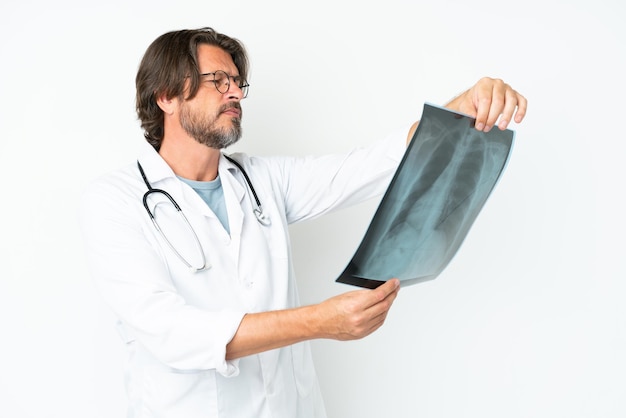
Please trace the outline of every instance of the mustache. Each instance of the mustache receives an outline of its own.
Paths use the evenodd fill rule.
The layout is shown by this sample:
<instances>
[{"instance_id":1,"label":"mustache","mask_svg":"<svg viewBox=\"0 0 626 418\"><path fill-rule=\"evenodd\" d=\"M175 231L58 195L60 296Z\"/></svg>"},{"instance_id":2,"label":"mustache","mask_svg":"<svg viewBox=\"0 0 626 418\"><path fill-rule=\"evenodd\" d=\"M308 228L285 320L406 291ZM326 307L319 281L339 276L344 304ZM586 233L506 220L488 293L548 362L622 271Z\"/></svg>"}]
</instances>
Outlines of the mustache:
<instances>
[{"instance_id":1,"label":"mustache","mask_svg":"<svg viewBox=\"0 0 626 418\"><path fill-rule=\"evenodd\" d=\"M242 114L242 110L241 105L237 102L230 102L220 107L219 112L221 113L226 111L230 109L236 109L240 112L240 116Z\"/></svg>"}]
</instances>

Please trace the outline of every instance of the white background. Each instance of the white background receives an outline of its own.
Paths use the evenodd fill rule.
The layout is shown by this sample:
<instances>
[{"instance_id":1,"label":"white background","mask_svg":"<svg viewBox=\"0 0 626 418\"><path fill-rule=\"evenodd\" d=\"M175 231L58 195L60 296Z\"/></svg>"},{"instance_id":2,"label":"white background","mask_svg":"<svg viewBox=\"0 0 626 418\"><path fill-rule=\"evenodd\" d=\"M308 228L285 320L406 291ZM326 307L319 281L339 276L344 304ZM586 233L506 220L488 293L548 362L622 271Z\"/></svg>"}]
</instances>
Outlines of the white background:
<instances>
[{"instance_id":1,"label":"white background","mask_svg":"<svg viewBox=\"0 0 626 418\"><path fill-rule=\"evenodd\" d=\"M626 292L624 190L626 156L623 113L626 65L624 6L619 0L510 2L478 0L348 2L319 0L303 4L287 1L100 1L4 1L0 7L0 258L0 417L121 417L125 415L121 347L107 309L101 303L87 274L75 211L79 193L91 178L133 161L142 136L134 111L134 75L144 50L153 39L169 30L210 26L242 40L248 48L252 64L250 97L244 102L244 138L235 148L254 154L318 154L366 144L419 117L424 102L442 104L485 75L503 78L530 99L526 122L512 127L518 132L514 153L503 177L450 267L436 280L403 289L382 330L357 342L316 341L312 346L330 417L481 417L626 417ZM333 282L352 255L378 203L372 202L293 227L296 266L304 303L313 303L353 288Z\"/></svg>"}]
</instances>

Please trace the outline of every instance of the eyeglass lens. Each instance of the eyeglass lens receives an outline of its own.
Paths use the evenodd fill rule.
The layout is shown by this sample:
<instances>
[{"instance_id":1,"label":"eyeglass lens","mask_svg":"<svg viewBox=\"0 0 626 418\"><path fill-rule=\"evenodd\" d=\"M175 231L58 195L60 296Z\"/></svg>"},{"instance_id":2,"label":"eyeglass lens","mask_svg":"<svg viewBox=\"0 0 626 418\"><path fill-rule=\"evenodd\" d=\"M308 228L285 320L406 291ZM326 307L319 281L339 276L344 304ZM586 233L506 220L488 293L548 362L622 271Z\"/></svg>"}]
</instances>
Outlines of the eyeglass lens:
<instances>
[{"instance_id":1,"label":"eyeglass lens","mask_svg":"<svg viewBox=\"0 0 626 418\"><path fill-rule=\"evenodd\" d=\"M242 77L238 76L229 76L225 71L218 70L213 74L214 78L213 80L216 88L219 92L223 94L227 93L230 87L231 78L235 84L241 89L243 93L243 97L247 97L249 85Z\"/></svg>"}]
</instances>

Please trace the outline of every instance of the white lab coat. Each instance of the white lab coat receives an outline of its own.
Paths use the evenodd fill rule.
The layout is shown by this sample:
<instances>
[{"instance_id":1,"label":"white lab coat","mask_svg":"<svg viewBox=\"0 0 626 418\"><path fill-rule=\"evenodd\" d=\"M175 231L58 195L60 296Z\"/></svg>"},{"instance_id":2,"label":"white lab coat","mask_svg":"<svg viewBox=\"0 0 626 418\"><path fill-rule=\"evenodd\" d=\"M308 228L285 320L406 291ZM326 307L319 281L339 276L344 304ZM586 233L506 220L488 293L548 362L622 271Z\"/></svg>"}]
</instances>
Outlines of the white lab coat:
<instances>
[{"instance_id":1,"label":"white lab coat","mask_svg":"<svg viewBox=\"0 0 626 418\"><path fill-rule=\"evenodd\" d=\"M244 314L293 307L299 303L290 250L288 224L310 218L381 194L388 184L405 150L407 127L372 146L343 155L302 158L256 158L241 154L233 156L244 166L271 221L271 226L261 226L253 213L253 199L239 170L222 156L219 167L230 228L230 236L214 214L191 188L179 180L152 147L146 143L138 157L152 186L167 191L179 204L198 237L211 268L197 273L190 272L165 243L154 227L142 203L142 197L147 189L135 163L92 182L82 194L80 217L90 269L100 293L119 319L119 330L128 350L127 379L130 418L234 418L289 418L324 417L325 413L308 343L302 343L231 361L225 360L226 345L235 334ZM165 200L161 195L147 200L161 227L183 257L193 264L200 265L200 254L192 234L171 205L156 204Z\"/></svg>"}]
</instances>

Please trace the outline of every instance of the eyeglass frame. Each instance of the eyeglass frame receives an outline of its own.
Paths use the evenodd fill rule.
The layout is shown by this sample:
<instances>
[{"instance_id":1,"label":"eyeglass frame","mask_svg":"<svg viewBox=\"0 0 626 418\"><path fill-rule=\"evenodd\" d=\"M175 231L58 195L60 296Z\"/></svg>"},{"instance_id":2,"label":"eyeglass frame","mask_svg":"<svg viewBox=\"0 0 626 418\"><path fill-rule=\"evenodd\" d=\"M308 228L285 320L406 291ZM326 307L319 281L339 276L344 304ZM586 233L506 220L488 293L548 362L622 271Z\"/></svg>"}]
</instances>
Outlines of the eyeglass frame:
<instances>
[{"instance_id":1,"label":"eyeglass frame","mask_svg":"<svg viewBox=\"0 0 626 418\"><path fill-rule=\"evenodd\" d=\"M221 70L216 70L218 71L204 73L200 73L199 76L208 76L213 75L214 79L208 81L212 81L217 91L222 94L226 94L229 90L231 85L231 79L243 93L243 98L247 97L250 85L245 79L238 75L236 76L232 76L225 71ZM223 92L218 88L217 81L214 76L219 73L222 73L226 75L226 83L227 87L225 91ZM238 83L236 79L240 80Z\"/></svg>"}]
</instances>

